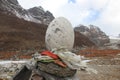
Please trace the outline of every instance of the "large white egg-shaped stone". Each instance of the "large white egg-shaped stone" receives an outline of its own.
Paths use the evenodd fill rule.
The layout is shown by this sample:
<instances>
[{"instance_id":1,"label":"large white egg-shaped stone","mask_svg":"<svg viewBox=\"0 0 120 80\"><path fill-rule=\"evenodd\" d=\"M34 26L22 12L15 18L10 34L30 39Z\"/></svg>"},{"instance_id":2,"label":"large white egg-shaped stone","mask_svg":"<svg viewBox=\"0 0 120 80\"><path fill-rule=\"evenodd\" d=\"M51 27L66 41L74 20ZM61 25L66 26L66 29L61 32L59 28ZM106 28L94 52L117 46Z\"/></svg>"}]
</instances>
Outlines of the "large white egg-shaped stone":
<instances>
[{"instance_id":1,"label":"large white egg-shaped stone","mask_svg":"<svg viewBox=\"0 0 120 80\"><path fill-rule=\"evenodd\" d=\"M73 48L74 42L74 32L73 28L71 24L66 18L62 17L57 17L59 18L54 19L49 25L46 32L45 41L47 49L51 50L55 48L59 49L60 48L65 48L69 50L71 50Z\"/></svg>"}]
</instances>

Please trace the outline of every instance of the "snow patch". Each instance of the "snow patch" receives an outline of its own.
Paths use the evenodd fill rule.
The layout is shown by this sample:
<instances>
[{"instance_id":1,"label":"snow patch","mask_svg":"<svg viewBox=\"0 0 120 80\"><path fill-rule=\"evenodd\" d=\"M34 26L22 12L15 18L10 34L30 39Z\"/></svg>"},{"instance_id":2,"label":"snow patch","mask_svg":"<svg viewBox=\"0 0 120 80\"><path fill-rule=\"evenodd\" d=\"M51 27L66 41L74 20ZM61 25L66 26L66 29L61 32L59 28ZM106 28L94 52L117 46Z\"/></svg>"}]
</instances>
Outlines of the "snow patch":
<instances>
[{"instance_id":1,"label":"snow patch","mask_svg":"<svg viewBox=\"0 0 120 80\"><path fill-rule=\"evenodd\" d=\"M29 21L37 23L41 23L42 22L34 18L28 13L28 16L27 14L23 15L19 14L20 13L15 10L14 13L17 17L21 19L21 18L27 21Z\"/></svg>"},{"instance_id":2,"label":"snow patch","mask_svg":"<svg viewBox=\"0 0 120 80\"><path fill-rule=\"evenodd\" d=\"M9 64L13 64L11 63L15 64L14 63L18 64L22 63L26 63L28 61L0 61L0 65Z\"/></svg>"},{"instance_id":3,"label":"snow patch","mask_svg":"<svg viewBox=\"0 0 120 80\"><path fill-rule=\"evenodd\" d=\"M120 40L120 38L116 36L109 36L110 39L113 39Z\"/></svg>"}]
</instances>

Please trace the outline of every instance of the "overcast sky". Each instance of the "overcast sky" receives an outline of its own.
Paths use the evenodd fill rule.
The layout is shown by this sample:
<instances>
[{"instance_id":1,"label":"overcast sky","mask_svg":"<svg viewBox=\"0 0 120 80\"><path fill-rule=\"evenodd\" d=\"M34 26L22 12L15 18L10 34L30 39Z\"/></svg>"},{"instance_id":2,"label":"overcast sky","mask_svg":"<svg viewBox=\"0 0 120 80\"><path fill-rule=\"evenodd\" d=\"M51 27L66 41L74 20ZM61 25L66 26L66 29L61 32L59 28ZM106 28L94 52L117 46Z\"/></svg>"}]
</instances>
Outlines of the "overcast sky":
<instances>
[{"instance_id":1,"label":"overcast sky","mask_svg":"<svg viewBox=\"0 0 120 80\"><path fill-rule=\"evenodd\" d=\"M90 24L96 25L97 26L108 35L112 35L117 36L119 33L120 35L120 0L18 0L21 6L26 9L36 6L41 6L45 9L43 10L49 10L55 17L59 17L62 16L66 18L71 22L73 26L78 26L76 25L82 24L86 26L88 26Z\"/></svg>"}]
</instances>

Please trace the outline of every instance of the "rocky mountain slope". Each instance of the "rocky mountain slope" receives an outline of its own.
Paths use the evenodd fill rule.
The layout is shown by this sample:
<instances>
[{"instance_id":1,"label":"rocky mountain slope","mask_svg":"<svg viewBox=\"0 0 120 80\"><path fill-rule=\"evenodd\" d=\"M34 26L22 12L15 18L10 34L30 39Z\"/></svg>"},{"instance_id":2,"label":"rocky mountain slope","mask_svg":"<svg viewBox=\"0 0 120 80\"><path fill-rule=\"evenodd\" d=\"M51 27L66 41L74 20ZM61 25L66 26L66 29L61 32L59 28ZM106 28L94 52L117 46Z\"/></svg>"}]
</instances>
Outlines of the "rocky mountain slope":
<instances>
[{"instance_id":1,"label":"rocky mountain slope","mask_svg":"<svg viewBox=\"0 0 120 80\"><path fill-rule=\"evenodd\" d=\"M3 18L1 19L3 20L0 19L0 51L5 51L10 50L14 51L21 50L39 50L47 48L45 46L45 34L47 27L47 25L35 23L33 22L25 21L24 19L20 19L14 16L10 16L5 14L1 14L0 12L0 18ZM94 42L93 44L88 38L81 34L77 32L75 32L75 43L74 47L92 46L94 46Z\"/></svg>"},{"instance_id":2,"label":"rocky mountain slope","mask_svg":"<svg viewBox=\"0 0 120 80\"><path fill-rule=\"evenodd\" d=\"M14 15L25 20L37 23L41 23L46 24L48 25L54 18L54 16L52 15L53 14L48 11L43 11L45 10L41 7L37 7L33 8L27 10L21 7L18 2L17 0L0 0L0 11L8 15Z\"/></svg>"},{"instance_id":3,"label":"rocky mountain slope","mask_svg":"<svg viewBox=\"0 0 120 80\"><path fill-rule=\"evenodd\" d=\"M27 21L23 19L20 19L14 16L10 16L5 14L1 14L0 12L0 17L1 19L2 17L2 21L0 18L0 50L2 51L5 50L3 51L12 50L14 51L19 50L34 50L41 49L45 48L45 41L44 43L45 39L44 39L46 28L47 30L47 26L45 25L32 22Z\"/></svg>"},{"instance_id":4,"label":"rocky mountain slope","mask_svg":"<svg viewBox=\"0 0 120 80\"><path fill-rule=\"evenodd\" d=\"M74 46L75 48L80 47L91 47L96 46L93 42L88 39L90 38L88 38L82 34L76 31L75 32L75 39Z\"/></svg>"},{"instance_id":5,"label":"rocky mountain slope","mask_svg":"<svg viewBox=\"0 0 120 80\"><path fill-rule=\"evenodd\" d=\"M45 36L46 30L48 26L48 23L55 17L49 17L53 15L48 11L44 12L42 8L40 6L39 8L35 7L28 10L23 9L16 0L0 0L0 51L13 51L30 50L41 50L46 48L45 45ZM74 47L82 47L87 46L92 47L90 46L95 46L95 44L91 42L88 38L83 35L82 34L75 31L75 42ZM39 20L40 22L40 23L38 22ZM34 12L35 9L35 14Z\"/></svg>"},{"instance_id":6,"label":"rocky mountain slope","mask_svg":"<svg viewBox=\"0 0 120 80\"><path fill-rule=\"evenodd\" d=\"M103 46L104 44L109 42L109 38L104 32L99 29L101 28L97 28L99 27L93 25L89 25L89 27L82 25L78 25L80 26L75 27L75 31L76 31L80 33L81 33L87 37L94 43L98 46Z\"/></svg>"},{"instance_id":7,"label":"rocky mountain slope","mask_svg":"<svg viewBox=\"0 0 120 80\"><path fill-rule=\"evenodd\" d=\"M28 11L32 16L34 18L40 21L44 24L48 24L47 25L54 19L54 17L51 12L47 11L45 12L43 8L40 6L39 7L35 7L28 9Z\"/></svg>"}]
</instances>

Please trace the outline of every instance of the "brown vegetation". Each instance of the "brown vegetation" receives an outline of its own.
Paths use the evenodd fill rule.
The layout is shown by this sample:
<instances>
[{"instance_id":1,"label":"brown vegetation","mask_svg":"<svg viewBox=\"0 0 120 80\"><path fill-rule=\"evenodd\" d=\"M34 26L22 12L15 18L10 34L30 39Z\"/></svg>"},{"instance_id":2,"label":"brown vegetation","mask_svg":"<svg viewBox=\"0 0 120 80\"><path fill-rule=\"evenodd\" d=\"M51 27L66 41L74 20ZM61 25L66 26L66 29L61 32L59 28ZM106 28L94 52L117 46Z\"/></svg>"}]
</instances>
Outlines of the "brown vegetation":
<instances>
[{"instance_id":1,"label":"brown vegetation","mask_svg":"<svg viewBox=\"0 0 120 80\"><path fill-rule=\"evenodd\" d=\"M75 40L74 47L86 47L84 46L89 47L95 46L95 44L82 34L76 31L75 32Z\"/></svg>"},{"instance_id":2,"label":"brown vegetation","mask_svg":"<svg viewBox=\"0 0 120 80\"><path fill-rule=\"evenodd\" d=\"M83 55L87 57L96 57L109 56L113 56L119 53L120 53L120 50L106 49L106 50L92 49L88 48L90 49L87 49L81 50L79 54Z\"/></svg>"},{"instance_id":3,"label":"brown vegetation","mask_svg":"<svg viewBox=\"0 0 120 80\"><path fill-rule=\"evenodd\" d=\"M29 55L22 55L18 57L20 58L18 59L31 59L33 57Z\"/></svg>"},{"instance_id":4,"label":"brown vegetation","mask_svg":"<svg viewBox=\"0 0 120 80\"><path fill-rule=\"evenodd\" d=\"M0 50L3 51L1 50L5 51L12 50L12 51L17 50L26 50L33 49L38 50L36 49L41 49L45 48L45 43L44 45L45 41L44 43L45 39L45 34L47 27L46 25L40 24L35 23L26 21L22 19L20 19L15 16L10 16L0 13L0 19L1 17L0 22Z\"/></svg>"},{"instance_id":5,"label":"brown vegetation","mask_svg":"<svg viewBox=\"0 0 120 80\"><path fill-rule=\"evenodd\" d=\"M10 59L10 58L15 56L17 53L18 52L0 52L0 59Z\"/></svg>"}]
</instances>

